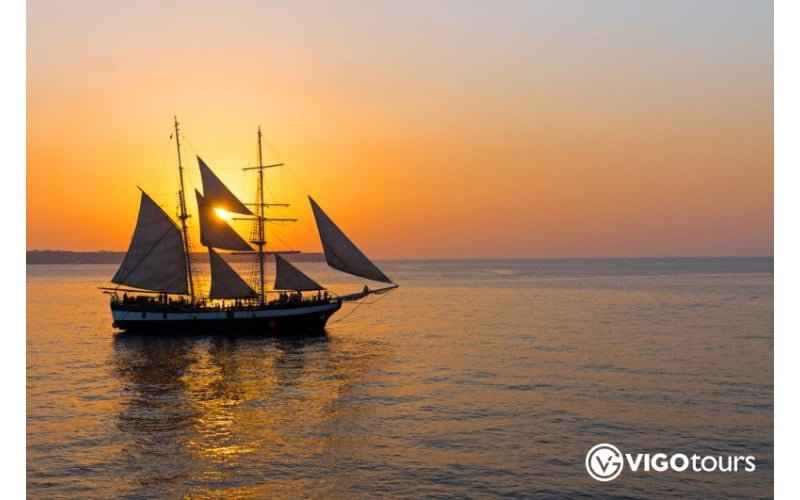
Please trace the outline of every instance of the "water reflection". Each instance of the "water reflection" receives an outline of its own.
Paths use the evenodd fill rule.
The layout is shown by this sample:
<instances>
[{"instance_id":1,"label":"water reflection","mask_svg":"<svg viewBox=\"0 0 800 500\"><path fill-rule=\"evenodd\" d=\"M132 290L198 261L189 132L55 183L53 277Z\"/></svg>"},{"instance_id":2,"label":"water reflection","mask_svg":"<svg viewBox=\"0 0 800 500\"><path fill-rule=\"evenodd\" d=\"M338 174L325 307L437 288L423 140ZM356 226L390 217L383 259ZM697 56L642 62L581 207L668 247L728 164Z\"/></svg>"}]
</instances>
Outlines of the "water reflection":
<instances>
[{"instance_id":1,"label":"water reflection","mask_svg":"<svg viewBox=\"0 0 800 500\"><path fill-rule=\"evenodd\" d=\"M272 482L271 476L330 445L331 439L319 439L330 422L339 420L341 401L357 382L362 381L368 370L369 357L353 356L349 347L327 336L288 340L271 338L183 337L179 338L120 335L114 339L114 365L122 383L124 404L119 416L118 428L125 443L122 460L131 474L131 495L190 495L259 496L272 491L260 489Z\"/></svg>"}]
</instances>

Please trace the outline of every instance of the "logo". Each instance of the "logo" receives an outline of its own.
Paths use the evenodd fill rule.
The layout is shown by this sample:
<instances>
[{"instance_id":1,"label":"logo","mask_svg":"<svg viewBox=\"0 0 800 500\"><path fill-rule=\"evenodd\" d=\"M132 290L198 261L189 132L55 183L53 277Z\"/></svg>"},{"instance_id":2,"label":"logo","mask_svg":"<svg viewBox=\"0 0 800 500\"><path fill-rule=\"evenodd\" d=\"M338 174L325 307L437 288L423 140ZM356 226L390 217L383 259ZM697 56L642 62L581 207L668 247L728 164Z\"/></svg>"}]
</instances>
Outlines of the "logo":
<instances>
[{"instance_id":1,"label":"logo","mask_svg":"<svg viewBox=\"0 0 800 500\"><path fill-rule=\"evenodd\" d=\"M631 473L637 473L641 471L646 473L671 471L680 473L686 471L711 473L716 472L720 473L739 472L752 472L756 470L756 464L755 457L751 455L743 456L723 456L676 453L669 455L665 453L629 453L623 454L616 446L606 443L594 445L588 452L585 461L585 466L589 475L597 481L606 482L616 479L621 473L626 462Z\"/></svg>"},{"instance_id":2,"label":"logo","mask_svg":"<svg viewBox=\"0 0 800 500\"><path fill-rule=\"evenodd\" d=\"M623 456L620 450L612 444L602 443L596 445L590 449L586 456L585 464L587 471L591 477L598 481L605 482L614 480L622 472L623 464Z\"/></svg>"}]
</instances>

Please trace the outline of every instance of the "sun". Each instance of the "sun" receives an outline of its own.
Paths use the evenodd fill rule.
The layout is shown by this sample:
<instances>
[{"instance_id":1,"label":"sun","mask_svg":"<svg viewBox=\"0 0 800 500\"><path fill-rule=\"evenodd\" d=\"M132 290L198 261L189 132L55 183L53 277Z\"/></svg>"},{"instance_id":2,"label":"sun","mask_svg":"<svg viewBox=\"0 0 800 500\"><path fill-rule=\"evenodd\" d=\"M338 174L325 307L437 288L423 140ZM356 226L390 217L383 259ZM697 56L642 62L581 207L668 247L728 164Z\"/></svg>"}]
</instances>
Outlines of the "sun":
<instances>
[{"instance_id":1,"label":"sun","mask_svg":"<svg viewBox=\"0 0 800 500\"><path fill-rule=\"evenodd\" d=\"M227 212L226 210L219 208L214 208L214 210L219 218L223 220L229 220L231 216L230 212Z\"/></svg>"}]
</instances>

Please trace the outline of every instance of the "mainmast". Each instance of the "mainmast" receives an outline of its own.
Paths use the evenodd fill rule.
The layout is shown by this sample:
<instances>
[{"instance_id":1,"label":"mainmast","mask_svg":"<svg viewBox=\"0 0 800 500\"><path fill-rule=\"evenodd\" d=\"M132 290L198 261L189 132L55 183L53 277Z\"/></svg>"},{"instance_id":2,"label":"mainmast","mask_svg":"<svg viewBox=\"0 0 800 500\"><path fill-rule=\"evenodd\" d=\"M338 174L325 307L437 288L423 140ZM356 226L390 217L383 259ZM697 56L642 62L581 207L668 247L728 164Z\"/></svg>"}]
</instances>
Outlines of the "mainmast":
<instances>
[{"instance_id":1,"label":"mainmast","mask_svg":"<svg viewBox=\"0 0 800 500\"><path fill-rule=\"evenodd\" d=\"M245 168L242 170L247 170L258 169L259 179L257 187L257 191L256 204L258 205L256 239L250 241L258 247L259 277L259 297L262 304L266 301L265 295L266 291L264 265L264 257L268 252L265 251L266 240L265 237L265 223L267 220L265 213L265 209L269 206L288 206L288 204L282 203L269 204L265 202L264 193L264 169L278 167L283 165L283 163L279 163L267 165L263 165L262 146L262 135L260 125L258 128L258 166ZM269 219L276 220L292 221L295 219Z\"/></svg>"},{"instance_id":2,"label":"mainmast","mask_svg":"<svg viewBox=\"0 0 800 500\"><path fill-rule=\"evenodd\" d=\"M266 244L264 227L265 221L264 211L265 207L264 198L264 177L263 173L264 169L263 165L261 141L262 136L260 125L258 126L258 148L259 176L257 200L258 202L258 241L254 242L258 245L259 275L259 296L262 303L265 301L265 286L264 263L264 245Z\"/></svg>"},{"instance_id":3,"label":"mainmast","mask_svg":"<svg viewBox=\"0 0 800 500\"><path fill-rule=\"evenodd\" d=\"M180 185L179 197L180 211L179 218L181 222L181 231L185 255L185 263L188 280L188 288L192 303L195 299L195 295L193 281L190 249L188 232L186 220L191 216L187 215L184 190L183 165L182 167L179 133L177 117L175 115L174 123L177 151Z\"/></svg>"}]
</instances>

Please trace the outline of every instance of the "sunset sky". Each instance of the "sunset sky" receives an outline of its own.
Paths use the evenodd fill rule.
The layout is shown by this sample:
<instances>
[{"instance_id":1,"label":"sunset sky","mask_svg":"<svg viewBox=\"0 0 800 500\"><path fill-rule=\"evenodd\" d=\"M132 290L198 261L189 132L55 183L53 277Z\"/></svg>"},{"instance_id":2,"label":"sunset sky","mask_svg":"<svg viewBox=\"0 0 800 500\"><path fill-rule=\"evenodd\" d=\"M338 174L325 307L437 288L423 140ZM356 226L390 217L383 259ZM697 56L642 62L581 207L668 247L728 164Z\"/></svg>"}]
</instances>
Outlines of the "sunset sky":
<instances>
[{"instance_id":1,"label":"sunset sky","mask_svg":"<svg viewBox=\"0 0 800 500\"><path fill-rule=\"evenodd\" d=\"M27 4L26 249L125 250L133 233L140 187L174 215L177 189L176 151L170 137L174 115L181 122L183 162L192 188L199 178L195 156L200 155L237 194L249 199L253 193L240 169L256 163L256 129L263 128L265 162L286 162L281 172L270 172L274 191L293 203L302 222L269 235L276 244L319 252L311 211L303 196L309 193L367 254L376 258L722 256L773 255L773 7L768 1L402 1L146 1L134 2L29 0Z\"/></svg>"}]
</instances>

